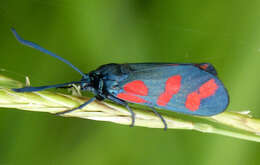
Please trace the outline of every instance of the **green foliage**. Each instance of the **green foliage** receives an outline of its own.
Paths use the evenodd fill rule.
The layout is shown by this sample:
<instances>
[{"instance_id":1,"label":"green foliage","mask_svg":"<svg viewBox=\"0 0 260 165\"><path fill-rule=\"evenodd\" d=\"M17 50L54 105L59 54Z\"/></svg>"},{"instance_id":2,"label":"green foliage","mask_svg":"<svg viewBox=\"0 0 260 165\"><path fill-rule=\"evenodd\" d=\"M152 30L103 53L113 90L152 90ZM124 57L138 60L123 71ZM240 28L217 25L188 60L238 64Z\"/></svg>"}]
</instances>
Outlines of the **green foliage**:
<instances>
[{"instance_id":1,"label":"green foliage","mask_svg":"<svg viewBox=\"0 0 260 165\"><path fill-rule=\"evenodd\" d=\"M260 79L258 75L260 58L259 53L259 15L260 1L226 1L222 0L216 1L167 0L163 1L133 0L129 1L85 0L72 1L66 0L9 0L1 2L0 9L0 46L1 54L0 67L17 73L2 72L2 75L8 75L16 80L23 81L25 76L18 76L21 74L29 76L32 85L36 86L54 84L76 80L80 80L80 76L64 64L35 50L23 46L16 41L10 31L10 27L14 27L23 38L31 40L56 53L70 61L84 72L88 72L105 63L146 62L210 62L216 67L219 77L228 89L230 96L230 104L224 116L216 118L192 120L200 123L204 121L221 130L231 126L221 126L220 122L231 120L248 132L252 129L259 129L239 123L251 123L252 119L245 115L246 121L236 120L231 111L251 110L251 115L259 118L260 114L259 89ZM0 164L40 164L76 164L101 164L112 165L123 164L148 165L159 164L227 165L234 164L259 164L259 143L250 142L221 136L198 133L194 131L151 129L139 127L131 128L117 124L72 118L65 118L45 113L38 113L7 108L1 108L0 115ZM176 116L177 119L190 120L185 116ZM72 103L68 106L75 106L79 103ZM14 81L10 87L17 86ZM218 121L215 125L211 120ZM246 132L239 131L243 136ZM231 132L239 130L235 128ZM173 113L168 114L175 117Z\"/></svg>"}]
</instances>

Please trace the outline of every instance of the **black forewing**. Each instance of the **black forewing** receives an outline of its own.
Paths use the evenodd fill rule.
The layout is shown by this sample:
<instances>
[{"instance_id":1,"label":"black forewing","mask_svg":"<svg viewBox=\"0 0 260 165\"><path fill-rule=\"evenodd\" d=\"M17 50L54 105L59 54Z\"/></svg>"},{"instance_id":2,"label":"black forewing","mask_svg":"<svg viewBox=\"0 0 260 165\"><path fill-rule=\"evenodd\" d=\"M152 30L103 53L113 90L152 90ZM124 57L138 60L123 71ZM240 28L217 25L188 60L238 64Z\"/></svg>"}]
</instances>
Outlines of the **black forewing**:
<instances>
[{"instance_id":1,"label":"black forewing","mask_svg":"<svg viewBox=\"0 0 260 165\"><path fill-rule=\"evenodd\" d=\"M155 69L158 69L158 67L169 66L187 66L192 65L198 68L214 75L215 76L217 76L217 72L213 65L209 63L126 63L121 65L125 67L120 67L124 69L127 73L127 71L138 72L147 71L151 71Z\"/></svg>"},{"instance_id":2,"label":"black forewing","mask_svg":"<svg viewBox=\"0 0 260 165\"><path fill-rule=\"evenodd\" d=\"M121 68L122 73L128 75L127 78L119 82L119 86L121 89L117 91L122 93L124 85L128 83L136 80L140 80L144 82L148 88L149 92L147 96L142 96L143 99L147 100L147 105L184 113L198 115L202 115L207 116L219 113L225 110L228 104L228 95L226 90L223 85L217 77L212 73L206 70L202 69L194 64L182 64L160 63L140 63L138 64L122 64L120 68ZM201 85L210 80L210 79L214 79L219 88L213 98L213 96L208 99L204 99L201 104L200 109L196 111L192 111L188 110L185 106L185 102L188 94L192 92L197 90ZM159 106L156 104L157 100L161 93L163 93L165 89L165 85L168 78L175 75L180 75L182 78L180 91L172 97L171 101L165 106ZM112 95L116 96L117 92Z\"/></svg>"}]
</instances>

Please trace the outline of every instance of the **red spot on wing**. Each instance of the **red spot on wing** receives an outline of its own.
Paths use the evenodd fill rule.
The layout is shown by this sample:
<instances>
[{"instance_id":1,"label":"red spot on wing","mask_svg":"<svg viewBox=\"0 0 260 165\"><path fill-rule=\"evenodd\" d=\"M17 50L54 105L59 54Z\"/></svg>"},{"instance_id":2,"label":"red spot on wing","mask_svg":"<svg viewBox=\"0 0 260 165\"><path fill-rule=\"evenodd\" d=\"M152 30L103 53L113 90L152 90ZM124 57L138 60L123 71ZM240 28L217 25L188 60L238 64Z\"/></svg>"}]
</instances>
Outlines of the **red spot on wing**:
<instances>
[{"instance_id":1,"label":"red spot on wing","mask_svg":"<svg viewBox=\"0 0 260 165\"><path fill-rule=\"evenodd\" d=\"M172 96L166 93L162 93L157 100L157 104L161 106L166 106L167 104L170 100Z\"/></svg>"},{"instance_id":2,"label":"red spot on wing","mask_svg":"<svg viewBox=\"0 0 260 165\"><path fill-rule=\"evenodd\" d=\"M148 94L148 89L146 85L145 85L143 81L139 80L135 80L135 81L130 82L124 85L123 89L128 93L129 93L142 96L147 96Z\"/></svg>"},{"instance_id":3,"label":"red spot on wing","mask_svg":"<svg viewBox=\"0 0 260 165\"><path fill-rule=\"evenodd\" d=\"M129 93L120 93L116 96L119 98L126 101L137 103L143 103L147 102L147 101L137 96L133 95Z\"/></svg>"},{"instance_id":4,"label":"red spot on wing","mask_svg":"<svg viewBox=\"0 0 260 165\"><path fill-rule=\"evenodd\" d=\"M206 70L208 68L208 64L202 64L204 65L200 65L200 68L204 70Z\"/></svg>"},{"instance_id":5,"label":"red spot on wing","mask_svg":"<svg viewBox=\"0 0 260 165\"><path fill-rule=\"evenodd\" d=\"M212 79L208 81L202 85L201 86L198 91L201 99L203 99L213 95L213 93L214 95L217 89L218 89L218 85L216 84L214 79Z\"/></svg>"},{"instance_id":6,"label":"red spot on wing","mask_svg":"<svg viewBox=\"0 0 260 165\"><path fill-rule=\"evenodd\" d=\"M198 108L199 110L200 102L201 99L198 93L197 92L193 92L189 94L188 94L186 102L186 106L185 104L186 108L187 108L192 111L196 111Z\"/></svg>"},{"instance_id":7,"label":"red spot on wing","mask_svg":"<svg viewBox=\"0 0 260 165\"><path fill-rule=\"evenodd\" d=\"M189 94L188 94L185 105L187 109L192 110L190 111L195 111L199 109L200 103L201 100L211 96L215 94L216 90L218 89L218 85L216 84L214 79L210 79L210 80L201 85L198 90L195 91Z\"/></svg>"},{"instance_id":8,"label":"red spot on wing","mask_svg":"<svg viewBox=\"0 0 260 165\"><path fill-rule=\"evenodd\" d=\"M166 81L165 90L160 96L159 96L157 100L157 104L161 106L166 106L172 97L179 92L181 85L181 77L180 75L176 75L171 77Z\"/></svg>"},{"instance_id":9,"label":"red spot on wing","mask_svg":"<svg viewBox=\"0 0 260 165\"><path fill-rule=\"evenodd\" d=\"M139 96L146 96L148 95L148 89L146 85L145 85L143 81L139 80L135 80L135 81L130 82L124 85L123 88L125 92L120 93L116 96L119 98L123 100L135 103L143 103L147 102L147 101L140 97ZM135 95L140 95L138 96Z\"/></svg>"}]
</instances>

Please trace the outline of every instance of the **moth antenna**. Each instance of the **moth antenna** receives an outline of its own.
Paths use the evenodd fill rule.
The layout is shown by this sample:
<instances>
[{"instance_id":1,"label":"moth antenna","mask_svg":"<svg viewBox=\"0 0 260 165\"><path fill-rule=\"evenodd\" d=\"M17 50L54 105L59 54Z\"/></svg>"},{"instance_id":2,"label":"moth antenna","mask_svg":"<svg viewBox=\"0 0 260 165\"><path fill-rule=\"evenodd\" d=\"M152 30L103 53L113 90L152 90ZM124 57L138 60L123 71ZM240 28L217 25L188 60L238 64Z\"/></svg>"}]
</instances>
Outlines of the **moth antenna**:
<instances>
[{"instance_id":1,"label":"moth antenna","mask_svg":"<svg viewBox=\"0 0 260 165\"><path fill-rule=\"evenodd\" d=\"M19 36L15 29L13 28L11 28L11 30L16 38L20 43L29 47L30 47L34 48L38 50L55 58L56 58L65 63L78 72L85 78L87 78L85 74L76 67L71 63L65 59L51 52L37 44L27 40L25 40Z\"/></svg>"},{"instance_id":2,"label":"moth antenna","mask_svg":"<svg viewBox=\"0 0 260 165\"><path fill-rule=\"evenodd\" d=\"M60 84L51 85L45 86L33 87L29 86L31 87L17 88L13 88L12 90L16 92L33 92L40 91L51 88L56 88L63 87L68 85L77 84L83 83L83 81L74 81L72 82Z\"/></svg>"}]
</instances>

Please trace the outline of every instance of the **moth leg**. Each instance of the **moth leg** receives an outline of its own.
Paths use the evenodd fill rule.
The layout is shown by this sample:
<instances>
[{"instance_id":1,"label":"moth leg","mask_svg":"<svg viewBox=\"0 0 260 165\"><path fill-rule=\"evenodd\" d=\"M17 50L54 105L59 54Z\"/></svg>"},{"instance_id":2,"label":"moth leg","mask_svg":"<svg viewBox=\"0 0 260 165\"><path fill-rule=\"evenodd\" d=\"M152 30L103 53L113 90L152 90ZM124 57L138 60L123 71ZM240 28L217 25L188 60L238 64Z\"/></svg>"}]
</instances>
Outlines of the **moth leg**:
<instances>
[{"instance_id":1,"label":"moth leg","mask_svg":"<svg viewBox=\"0 0 260 165\"><path fill-rule=\"evenodd\" d=\"M92 98L79 106L75 108L70 110L66 110L61 112L56 113L56 115L61 115L69 113L76 110L81 109L86 106L92 102L96 100L96 97L94 97Z\"/></svg>"},{"instance_id":2,"label":"moth leg","mask_svg":"<svg viewBox=\"0 0 260 165\"><path fill-rule=\"evenodd\" d=\"M131 127L133 127L135 122L135 114L132 109L131 109L127 103L126 102L125 106L131 114L132 122L130 126Z\"/></svg>"},{"instance_id":3,"label":"moth leg","mask_svg":"<svg viewBox=\"0 0 260 165\"><path fill-rule=\"evenodd\" d=\"M131 108L129 107L128 103L117 98L111 95L108 95L107 98L108 99L117 103L126 107L131 114L132 122L130 126L131 127L133 127L135 122L135 114Z\"/></svg>"},{"instance_id":4,"label":"moth leg","mask_svg":"<svg viewBox=\"0 0 260 165\"><path fill-rule=\"evenodd\" d=\"M158 113L154 107L149 107L152 109L156 116L158 116L160 118L164 125L164 129L166 132L167 128L167 123L164 118L159 114L161 113Z\"/></svg>"}]
</instances>

